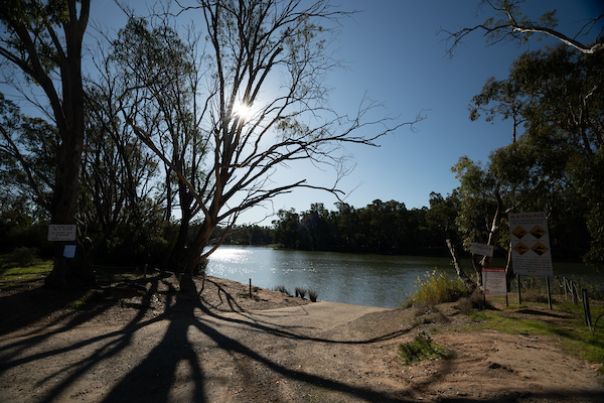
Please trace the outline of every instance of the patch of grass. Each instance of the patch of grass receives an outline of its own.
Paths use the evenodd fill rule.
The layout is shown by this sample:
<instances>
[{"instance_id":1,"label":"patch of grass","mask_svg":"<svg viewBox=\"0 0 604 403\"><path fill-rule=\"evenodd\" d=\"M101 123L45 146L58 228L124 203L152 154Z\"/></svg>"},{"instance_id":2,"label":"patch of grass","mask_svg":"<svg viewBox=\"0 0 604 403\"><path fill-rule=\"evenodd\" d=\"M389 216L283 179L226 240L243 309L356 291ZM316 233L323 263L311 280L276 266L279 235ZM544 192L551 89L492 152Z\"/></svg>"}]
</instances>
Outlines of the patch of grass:
<instances>
[{"instance_id":1,"label":"patch of grass","mask_svg":"<svg viewBox=\"0 0 604 403\"><path fill-rule=\"evenodd\" d=\"M51 271L53 266L52 261L35 259L30 266L23 266L15 265L5 256L0 257L0 288L7 288L12 287L22 282L30 282L43 279Z\"/></svg>"},{"instance_id":2,"label":"patch of grass","mask_svg":"<svg viewBox=\"0 0 604 403\"><path fill-rule=\"evenodd\" d=\"M559 341L564 350L590 362L600 364L599 372L604 373L604 327L601 322L592 334L583 322L581 309L571 304L569 307L562 306L563 310L572 311L574 318L551 321L513 317L505 312L495 311L485 311L473 312L468 315L473 320L471 327L481 329L490 329L511 334L532 335L542 335L552 337ZM604 306L592 306L592 317L595 318L604 312ZM580 311L580 316L576 314Z\"/></svg>"},{"instance_id":3,"label":"patch of grass","mask_svg":"<svg viewBox=\"0 0 604 403\"><path fill-rule=\"evenodd\" d=\"M412 306L431 306L442 303L455 301L462 297L468 296L469 292L463 282L457 278L452 279L442 272L433 271L428 273L422 278L417 279L418 284L417 289L414 294L409 297L402 305L409 307Z\"/></svg>"},{"instance_id":4,"label":"patch of grass","mask_svg":"<svg viewBox=\"0 0 604 403\"><path fill-rule=\"evenodd\" d=\"M434 342L430 336L430 335L423 331L415 337L413 341L399 345L399 355L401 359L406 365L427 359L433 360L434 359L448 358L452 355L448 350Z\"/></svg>"}]
</instances>

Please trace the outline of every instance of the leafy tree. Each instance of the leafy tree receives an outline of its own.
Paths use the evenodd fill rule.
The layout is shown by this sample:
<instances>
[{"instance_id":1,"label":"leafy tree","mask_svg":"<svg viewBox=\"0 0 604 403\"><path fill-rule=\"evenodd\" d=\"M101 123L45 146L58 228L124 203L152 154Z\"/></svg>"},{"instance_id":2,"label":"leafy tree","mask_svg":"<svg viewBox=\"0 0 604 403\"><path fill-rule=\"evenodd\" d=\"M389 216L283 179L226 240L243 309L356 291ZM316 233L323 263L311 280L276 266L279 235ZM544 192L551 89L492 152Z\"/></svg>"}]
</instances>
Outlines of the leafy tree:
<instances>
[{"instance_id":1,"label":"leafy tree","mask_svg":"<svg viewBox=\"0 0 604 403\"><path fill-rule=\"evenodd\" d=\"M2 29L0 36L0 57L22 73L26 79L36 84L47 98L57 135L52 197L49 210L52 224L75 224L77 198L79 194L79 177L84 136L84 95L81 66L82 60L82 43L89 16L89 0L41 1L11 1L3 1L0 10L0 22ZM53 271L47 279L48 284L66 285L70 279L89 280L83 276L86 272L83 268L68 271L67 262L62 256L62 249L57 247Z\"/></svg>"},{"instance_id":2,"label":"leafy tree","mask_svg":"<svg viewBox=\"0 0 604 403\"><path fill-rule=\"evenodd\" d=\"M526 53L516 60L507 79L498 81L493 79L487 83L480 94L474 98L471 118L476 119L483 115L490 119L500 115L504 119L512 117L507 111L514 105L518 106L515 111L523 122L523 131L517 143L497 151L493 158L493 168L500 177L515 187L516 195L525 207L540 205L555 215L562 217L578 217L583 216L592 237L592 250L589 255L590 260L603 261L604 255L596 251L602 249L599 229L604 225L599 204L601 197L598 193L601 186L590 179L602 177L602 168L599 163L604 147L604 78L601 72L604 67L604 52L586 56L563 47L549 50ZM492 88L514 88L505 96Z\"/></svg>"},{"instance_id":3,"label":"leafy tree","mask_svg":"<svg viewBox=\"0 0 604 403\"><path fill-rule=\"evenodd\" d=\"M459 200L459 208L456 220L457 227L465 249L469 251L472 241L488 245L495 246L500 239L502 218L506 212L502 192L502 182L494 176L490 169L485 169L465 156L460 158L458 162L452 169L460 183L457 192ZM482 269L486 264L486 258L478 262L473 258L472 262L476 278L476 284L481 284L481 275ZM456 261L455 252L450 241L447 241L453 260ZM461 275L462 279L467 280L461 269L456 267L457 272Z\"/></svg>"},{"instance_id":4,"label":"leafy tree","mask_svg":"<svg viewBox=\"0 0 604 403\"><path fill-rule=\"evenodd\" d=\"M225 244L246 245L266 245L274 243L274 230L269 227L260 226L256 224L250 225L238 225L233 227L225 238Z\"/></svg>"},{"instance_id":5,"label":"leafy tree","mask_svg":"<svg viewBox=\"0 0 604 403\"><path fill-rule=\"evenodd\" d=\"M310 209L310 210L301 214L300 221L301 229L304 234L304 238L307 239L307 249L316 250L332 250L335 244L333 223L329 211L324 207L323 203L312 203Z\"/></svg>"},{"instance_id":6,"label":"leafy tree","mask_svg":"<svg viewBox=\"0 0 604 403\"><path fill-rule=\"evenodd\" d=\"M426 224L430 239L429 244L433 246L437 244L441 246L451 242L451 245L459 245L459 237L456 225L456 221L459 208L459 199L457 190L454 190L451 194L444 197L440 193L431 192L429 199L429 207L426 213Z\"/></svg>"},{"instance_id":7,"label":"leafy tree","mask_svg":"<svg viewBox=\"0 0 604 403\"><path fill-rule=\"evenodd\" d=\"M297 248L300 246L300 242L298 238L299 232L299 216L293 208L289 210L279 210L277 215L278 219L273 221L275 236L275 242L279 243L287 248Z\"/></svg>"},{"instance_id":8,"label":"leafy tree","mask_svg":"<svg viewBox=\"0 0 604 403\"><path fill-rule=\"evenodd\" d=\"M602 25L604 14L598 15L578 29L575 35L566 34L556 29L557 21L556 10L545 12L536 21L523 13L521 1L501 0L487 3L493 14L480 24L449 33L451 53L468 35L481 30L489 43L494 43L504 40L526 42L534 35L552 38L561 45L556 48L526 53L515 61L507 80L489 79L480 94L474 97L470 119L476 119L482 115L489 121L498 116L513 121L512 140L516 141L519 129L525 129L523 133L532 137L521 148L533 148L530 152L536 157L534 162L520 165L526 169L526 176L542 187L546 187L551 191L540 193L551 200L564 200L578 210L583 210L592 241L591 249L588 258L593 261L604 261L601 231L604 225L598 193L601 186L590 179L602 177L601 156L604 141L602 76L604 40ZM523 153L510 150L505 155L513 160ZM549 178L554 185L543 185ZM579 198L572 196L572 192L579 194Z\"/></svg>"}]
</instances>

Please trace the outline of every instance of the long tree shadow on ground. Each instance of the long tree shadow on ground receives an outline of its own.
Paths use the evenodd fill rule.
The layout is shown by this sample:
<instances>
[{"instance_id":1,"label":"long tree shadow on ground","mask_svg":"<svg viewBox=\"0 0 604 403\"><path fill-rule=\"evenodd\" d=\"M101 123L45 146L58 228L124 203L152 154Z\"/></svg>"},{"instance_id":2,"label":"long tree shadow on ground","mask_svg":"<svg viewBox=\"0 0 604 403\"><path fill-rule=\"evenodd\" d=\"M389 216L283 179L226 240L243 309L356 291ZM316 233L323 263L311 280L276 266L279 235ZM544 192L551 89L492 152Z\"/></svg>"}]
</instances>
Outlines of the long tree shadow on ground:
<instances>
[{"instance_id":1,"label":"long tree shadow on ground","mask_svg":"<svg viewBox=\"0 0 604 403\"><path fill-rule=\"evenodd\" d=\"M39 287L33 289L12 294L0 298L0 312L2 312L2 321L0 321L0 336L13 332L38 321L56 312L68 307L72 302L82 297L86 291L82 290L74 290L67 292L61 292L43 287Z\"/></svg>"},{"instance_id":2,"label":"long tree shadow on ground","mask_svg":"<svg viewBox=\"0 0 604 403\"><path fill-rule=\"evenodd\" d=\"M411 329L367 340L334 340L309 337L272 325L225 316L211 309L201 301L192 277L183 276L180 281L180 292L175 293L175 301L166 300L164 313L150 320L144 320L145 312L149 306L149 301L156 289L151 287L145 296L139 313L122 329L79 341L72 345L23 357L8 360L0 364L0 372L16 366L71 351L100 342L104 344L89 355L47 377L41 384L60 372L69 374L46 394L41 401L55 401L76 382L90 373L96 366L128 348L136 332L152 323L164 320L170 320L165 333L158 344L106 394L104 402L127 401L169 401L173 396L177 370L182 362L186 363L190 372L190 383L187 387L188 401L204 402L208 400L206 383L211 375L202 370L204 356L195 349L188 337L192 329L199 331L232 357L236 355L258 364L277 376L292 381L366 401L394 402L413 401L413 396L423 391L430 383L442 378L452 369L446 365L418 388L411 388L394 392L390 392L369 387L355 385L290 368L274 361L253 347L226 335L204 317L212 317L223 325L244 326L250 330L272 334L276 337L324 343L326 348L332 343L351 344L373 343L398 336ZM569 397L577 396L587 400L595 396L590 392L551 391L551 395ZM203 311L203 317L196 316L196 309ZM515 392L505 396L512 397L525 392ZM266 393L270 394L274 390L267 388ZM547 392L539 392L543 396L549 396ZM245 313L243 309L238 309L238 313Z\"/></svg>"},{"instance_id":3,"label":"long tree shadow on ground","mask_svg":"<svg viewBox=\"0 0 604 403\"><path fill-rule=\"evenodd\" d=\"M169 394L174 382L178 364L182 361L188 362L194 391L190 401L199 402L204 401L203 380L203 375L197 354L187 337L189 328L195 325L196 320L194 310L197 305L194 293L186 292L177 293L175 304L169 308L171 312L170 323L160 343L113 388L107 396L104 401L109 402L123 401L127 402L140 401L150 402L155 401L159 402L168 401ZM181 280L181 290L183 290L183 280Z\"/></svg>"},{"instance_id":4,"label":"long tree shadow on ground","mask_svg":"<svg viewBox=\"0 0 604 403\"><path fill-rule=\"evenodd\" d=\"M355 397L371 401L389 402L394 401L406 401L396 397L391 394L351 385L304 372L290 369L271 360L258 352L236 340L225 335L195 316L195 309L200 308L206 313L212 313L198 300L193 279L184 275L180 280L181 290L187 290L178 294L176 303L172 308L173 316L162 340L152 351L109 392L105 402L128 401L135 399L150 401L167 401L170 389L174 382L176 367L181 360L186 361L190 367L194 384L194 392L192 401L198 402L207 400L203 392L203 375L198 356L187 337L190 327L196 328L211 339L222 349L230 353L239 353L265 366L276 373L291 380L299 381L330 390L342 392ZM258 325L249 322L237 321L253 327ZM227 322L235 319L222 317ZM150 379L154 379L152 387L149 383Z\"/></svg>"}]
</instances>

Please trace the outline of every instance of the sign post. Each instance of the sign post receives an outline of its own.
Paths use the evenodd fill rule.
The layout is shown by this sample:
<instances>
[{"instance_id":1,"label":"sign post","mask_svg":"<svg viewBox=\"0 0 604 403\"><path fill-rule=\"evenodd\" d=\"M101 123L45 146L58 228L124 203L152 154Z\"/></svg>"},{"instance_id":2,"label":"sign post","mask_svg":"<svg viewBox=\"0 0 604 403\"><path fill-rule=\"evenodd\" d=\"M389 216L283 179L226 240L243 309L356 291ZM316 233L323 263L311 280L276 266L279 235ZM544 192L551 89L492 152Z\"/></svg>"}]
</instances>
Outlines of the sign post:
<instances>
[{"instance_id":1,"label":"sign post","mask_svg":"<svg viewBox=\"0 0 604 403\"><path fill-rule=\"evenodd\" d=\"M553 276L553 269L551 255L551 250L546 216L544 212L524 212L522 213L510 213L508 217L509 221L513 268L518 280L518 289L519 303L521 303L521 296L519 275L539 276L546 277L546 281L549 289L549 277Z\"/></svg>"},{"instance_id":2,"label":"sign post","mask_svg":"<svg viewBox=\"0 0 604 403\"><path fill-rule=\"evenodd\" d=\"M507 284L506 273L505 268L496 268L482 268L482 281L485 298L488 294L488 296L504 295L506 298L506 307L507 305Z\"/></svg>"},{"instance_id":3,"label":"sign post","mask_svg":"<svg viewBox=\"0 0 604 403\"><path fill-rule=\"evenodd\" d=\"M527 213L509 213L509 219L510 235L512 247L512 259L514 271L517 274L536 276L552 276L553 273L548 228L545 213L541 212L531 212Z\"/></svg>"}]
</instances>

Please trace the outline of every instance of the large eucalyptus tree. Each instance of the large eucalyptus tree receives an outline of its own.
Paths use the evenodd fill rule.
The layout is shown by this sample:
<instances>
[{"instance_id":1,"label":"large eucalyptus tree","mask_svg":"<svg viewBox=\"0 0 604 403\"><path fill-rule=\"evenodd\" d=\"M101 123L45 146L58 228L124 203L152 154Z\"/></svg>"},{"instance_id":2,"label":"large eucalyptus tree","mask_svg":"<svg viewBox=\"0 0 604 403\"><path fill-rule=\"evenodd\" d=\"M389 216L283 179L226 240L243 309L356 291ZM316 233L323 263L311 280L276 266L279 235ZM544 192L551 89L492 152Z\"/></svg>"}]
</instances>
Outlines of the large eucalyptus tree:
<instances>
[{"instance_id":1,"label":"large eucalyptus tree","mask_svg":"<svg viewBox=\"0 0 604 403\"><path fill-rule=\"evenodd\" d=\"M50 112L49 116L56 127L57 145L54 163L54 173L51 184L52 198L50 205L51 224L75 224L77 199L79 194L79 178L84 136L84 94L82 74L82 43L88 22L90 5L90 0L51 0L47 1L35 0L5 0L0 3L0 57L5 63L24 76L26 80L35 84L44 95ZM67 262L62 256L62 248L56 248L54 269L47 279L48 283L63 286L68 284L72 278L84 279L84 270L69 270Z\"/></svg>"}]
</instances>

